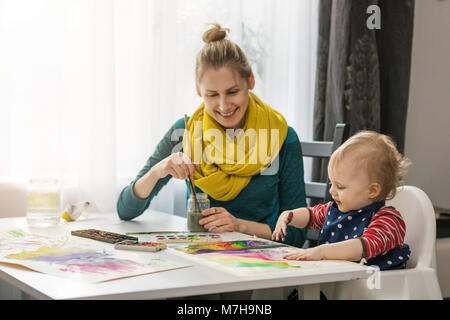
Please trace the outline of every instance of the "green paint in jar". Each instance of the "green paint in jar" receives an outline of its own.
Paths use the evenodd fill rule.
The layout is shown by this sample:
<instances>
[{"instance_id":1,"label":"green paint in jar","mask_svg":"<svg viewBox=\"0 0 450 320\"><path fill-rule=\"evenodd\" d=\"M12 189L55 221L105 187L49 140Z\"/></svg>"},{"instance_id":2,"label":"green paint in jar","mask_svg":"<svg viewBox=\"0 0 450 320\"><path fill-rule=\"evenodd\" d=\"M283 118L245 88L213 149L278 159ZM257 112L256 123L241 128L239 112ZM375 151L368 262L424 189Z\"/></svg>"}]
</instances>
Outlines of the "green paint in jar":
<instances>
[{"instance_id":1,"label":"green paint in jar","mask_svg":"<svg viewBox=\"0 0 450 320\"><path fill-rule=\"evenodd\" d=\"M197 222L203 218L203 215L200 213L204 210L208 209L210 206L210 201L206 193L196 193L199 208L196 211L194 195L192 193L190 196L187 207L187 227L190 232L203 232L207 231L202 225Z\"/></svg>"}]
</instances>

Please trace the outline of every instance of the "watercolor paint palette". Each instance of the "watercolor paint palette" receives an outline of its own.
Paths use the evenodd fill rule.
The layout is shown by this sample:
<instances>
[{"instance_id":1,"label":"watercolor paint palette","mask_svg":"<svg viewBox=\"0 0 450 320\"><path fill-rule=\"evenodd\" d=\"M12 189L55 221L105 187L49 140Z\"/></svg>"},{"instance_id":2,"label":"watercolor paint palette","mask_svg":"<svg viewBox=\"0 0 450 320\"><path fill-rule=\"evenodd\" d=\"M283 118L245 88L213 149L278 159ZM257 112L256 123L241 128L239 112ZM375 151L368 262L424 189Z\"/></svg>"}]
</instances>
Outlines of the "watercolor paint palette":
<instances>
[{"instance_id":1,"label":"watercolor paint palette","mask_svg":"<svg viewBox=\"0 0 450 320\"><path fill-rule=\"evenodd\" d=\"M172 234L156 235L156 241L166 243L194 243L211 242L215 242L222 241L222 237L220 235L216 234L189 233L175 233L177 234Z\"/></svg>"},{"instance_id":2,"label":"watercolor paint palette","mask_svg":"<svg viewBox=\"0 0 450 320\"><path fill-rule=\"evenodd\" d=\"M137 242L138 238L126 235L110 232L94 229L86 229L84 230L77 230L71 231L71 235L105 242L110 243L117 243L126 240L132 240Z\"/></svg>"},{"instance_id":3,"label":"watercolor paint palette","mask_svg":"<svg viewBox=\"0 0 450 320\"><path fill-rule=\"evenodd\" d=\"M154 252L162 250L167 248L166 244L165 243L155 242L142 242L131 240L126 240L115 244L114 249L124 250L145 251Z\"/></svg>"}]
</instances>

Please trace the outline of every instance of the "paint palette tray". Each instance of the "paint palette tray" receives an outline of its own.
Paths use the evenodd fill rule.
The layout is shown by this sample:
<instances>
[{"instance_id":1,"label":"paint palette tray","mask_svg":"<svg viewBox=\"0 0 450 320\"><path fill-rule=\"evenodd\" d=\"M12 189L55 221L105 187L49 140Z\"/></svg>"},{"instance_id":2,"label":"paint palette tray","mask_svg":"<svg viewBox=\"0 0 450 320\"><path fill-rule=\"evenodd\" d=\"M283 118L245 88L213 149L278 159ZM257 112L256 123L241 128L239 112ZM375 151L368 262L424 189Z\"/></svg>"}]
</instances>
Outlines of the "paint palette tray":
<instances>
[{"instance_id":1,"label":"paint palette tray","mask_svg":"<svg viewBox=\"0 0 450 320\"><path fill-rule=\"evenodd\" d=\"M77 230L71 231L71 235L105 242L110 243L115 243L126 240L133 240L137 242L138 238L126 235L110 232L94 229L86 229L84 230Z\"/></svg>"},{"instance_id":2,"label":"paint palette tray","mask_svg":"<svg viewBox=\"0 0 450 320\"><path fill-rule=\"evenodd\" d=\"M176 233L172 234L156 235L156 241L166 243L192 243L213 242L218 242L222 241L222 237L217 234L201 233Z\"/></svg>"},{"instance_id":3,"label":"paint palette tray","mask_svg":"<svg viewBox=\"0 0 450 320\"><path fill-rule=\"evenodd\" d=\"M144 251L156 252L167 248L166 244L164 243L152 242L142 242L131 240L125 240L115 244L114 248L116 249L123 250Z\"/></svg>"}]
</instances>

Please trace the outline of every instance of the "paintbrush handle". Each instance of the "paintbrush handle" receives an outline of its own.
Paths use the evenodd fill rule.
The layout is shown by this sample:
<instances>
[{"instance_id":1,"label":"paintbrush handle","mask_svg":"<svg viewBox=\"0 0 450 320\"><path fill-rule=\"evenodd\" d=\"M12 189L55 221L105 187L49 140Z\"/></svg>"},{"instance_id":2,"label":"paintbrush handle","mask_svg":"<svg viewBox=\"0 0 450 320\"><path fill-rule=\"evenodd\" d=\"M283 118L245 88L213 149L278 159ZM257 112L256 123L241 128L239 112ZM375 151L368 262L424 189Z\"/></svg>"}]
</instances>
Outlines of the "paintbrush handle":
<instances>
[{"instance_id":1,"label":"paintbrush handle","mask_svg":"<svg viewBox=\"0 0 450 320\"><path fill-rule=\"evenodd\" d=\"M193 194L194 198L194 210L195 212L199 212L200 210L200 208L196 194L195 188L194 186L191 178L189 178L189 181L191 189L191 193Z\"/></svg>"},{"instance_id":2,"label":"paintbrush handle","mask_svg":"<svg viewBox=\"0 0 450 320\"><path fill-rule=\"evenodd\" d=\"M191 144L189 131L188 126L187 116L185 113L184 117L185 125L185 131L187 136L186 138L186 142L187 148L186 152L190 159L191 155Z\"/></svg>"},{"instance_id":3,"label":"paintbrush handle","mask_svg":"<svg viewBox=\"0 0 450 320\"><path fill-rule=\"evenodd\" d=\"M191 189L191 191L194 196L194 211L198 212L199 211L200 211L199 205L195 190L195 186L194 177L192 177L189 173L189 181ZM186 152L190 158L191 156L191 144L189 131L188 126L187 116L185 113L184 117L186 134L186 138L187 144L186 142L187 148Z\"/></svg>"}]
</instances>

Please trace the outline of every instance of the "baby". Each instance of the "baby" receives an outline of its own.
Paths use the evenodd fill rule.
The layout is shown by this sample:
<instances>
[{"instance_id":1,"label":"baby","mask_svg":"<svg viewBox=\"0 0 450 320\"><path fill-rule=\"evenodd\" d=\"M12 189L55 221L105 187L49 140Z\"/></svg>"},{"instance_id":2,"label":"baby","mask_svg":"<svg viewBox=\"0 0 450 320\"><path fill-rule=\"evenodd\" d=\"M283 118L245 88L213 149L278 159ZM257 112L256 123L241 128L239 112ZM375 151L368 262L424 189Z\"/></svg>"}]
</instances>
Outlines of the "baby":
<instances>
[{"instance_id":1,"label":"baby","mask_svg":"<svg viewBox=\"0 0 450 320\"><path fill-rule=\"evenodd\" d=\"M404 221L400 213L394 207L385 207L385 200L393 198L409 161L398 152L393 141L388 136L370 131L361 131L350 138L337 149L331 156L328 167L328 173L331 185L330 192L334 201L306 208L300 208L290 211L283 212L280 216L272 236L273 241L285 240L288 224L298 228L304 228L320 230L318 246L285 256L284 258L294 260L322 260L320 259L358 261L364 258L368 265L378 265L380 270L405 268L410 252L409 246L403 243L406 230Z\"/></svg>"}]
</instances>

